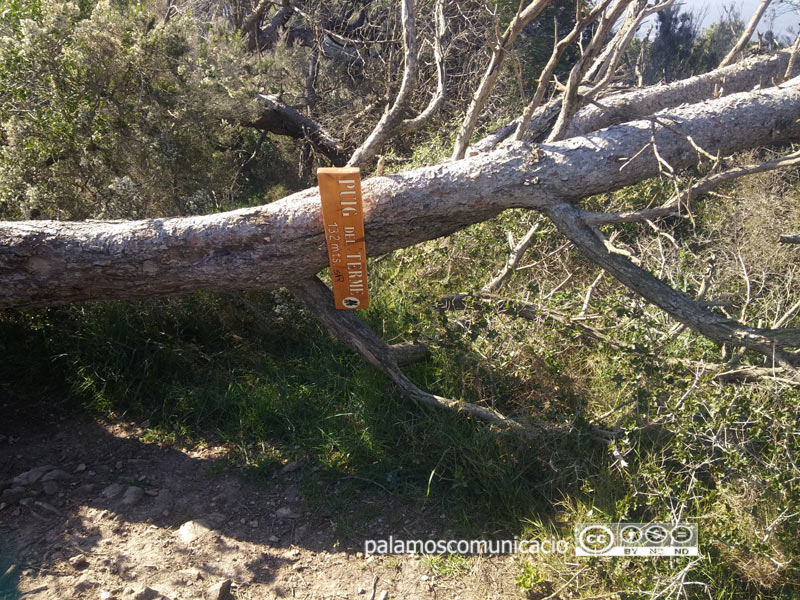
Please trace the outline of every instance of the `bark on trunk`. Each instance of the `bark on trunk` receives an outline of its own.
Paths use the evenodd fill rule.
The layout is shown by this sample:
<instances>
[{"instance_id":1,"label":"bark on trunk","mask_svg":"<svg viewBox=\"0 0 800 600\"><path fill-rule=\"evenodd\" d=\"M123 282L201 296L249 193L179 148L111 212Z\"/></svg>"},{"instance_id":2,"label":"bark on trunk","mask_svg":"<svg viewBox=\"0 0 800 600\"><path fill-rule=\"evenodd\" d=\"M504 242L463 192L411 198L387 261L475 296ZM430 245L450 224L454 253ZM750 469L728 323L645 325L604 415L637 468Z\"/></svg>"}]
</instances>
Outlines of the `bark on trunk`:
<instances>
[{"instance_id":1,"label":"bark on trunk","mask_svg":"<svg viewBox=\"0 0 800 600\"><path fill-rule=\"evenodd\" d=\"M710 153L727 153L800 137L800 81L794 79L777 88L740 94L668 111L648 120L632 122L557 143L535 146L520 142L492 153L363 182L367 251L372 256L445 235L514 207L542 209L590 195L615 190L658 174L659 166L650 143L654 139L660 156L676 168L696 163L697 153L686 136ZM0 223L0 307L32 307L82 300L119 299L179 293L194 290L226 290L279 287L295 284L314 275L328 264L317 191L311 188L269 205L207 216L122 222L73 222L39 221Z\"/></svg>"},{"instance_id":2,"label":"bark on trunk","mask_svg":"<svg viewBox=\"0 0 800 600\"><path fill-rule=\"evenodd\" d=\"M566 132L566 137L574 137L637 118L644 117L658 110L663 110L685 104L692 104L711 98L717 93L720 97L752 90L758 87L766 88L781 80L790 78L798 70L790 64L791 51L784 51L768 57L754 57L727 67L666 85L657 85L607 96L578 111ZM536 110L524 136L528 141L540 141L545 139L560 111L561 99L552 101ZM470 147L470 152L486 152L496 147L513 134L519 123L518 118Z\"/></svg>"}]
</instances>

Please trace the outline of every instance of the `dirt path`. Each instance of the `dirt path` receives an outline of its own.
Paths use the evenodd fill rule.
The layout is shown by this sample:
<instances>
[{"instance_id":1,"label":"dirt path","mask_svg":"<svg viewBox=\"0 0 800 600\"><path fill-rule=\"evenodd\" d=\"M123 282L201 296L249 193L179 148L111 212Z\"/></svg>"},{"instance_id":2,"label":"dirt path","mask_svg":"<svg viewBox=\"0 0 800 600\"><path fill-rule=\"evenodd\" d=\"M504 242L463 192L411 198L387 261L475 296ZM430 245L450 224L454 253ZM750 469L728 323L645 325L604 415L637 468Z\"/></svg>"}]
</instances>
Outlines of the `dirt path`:
<instances>
[{"instance_id":1,"label":"dirt path","mask_svg":"<svg viewBox=\"0 0 800 600\"><path fill-rule=\"evenodd\" d=\"M343 513L332 513L324 498L311 501L302 495L305 479L316 476L313 465L290 463L270 479L255 482L227 464L224 446L186 452L168 446L140 441L141 431L130 425L67 422L12 436L0 426L0 600L59 598L183 599L210 598L359 598L377 600L389 598L523 598L514 585L515 563L513 557L469 558L456 574L442 577L426 559L406 556L363 556L363 539L388 537L447 538L446 523L431 509L412 506L377 488L358 496ZM333 497L341 491L337 482L325 489ZM351 523L351 531L341 532L342 523Z\"/></svg>"}]
</instances>

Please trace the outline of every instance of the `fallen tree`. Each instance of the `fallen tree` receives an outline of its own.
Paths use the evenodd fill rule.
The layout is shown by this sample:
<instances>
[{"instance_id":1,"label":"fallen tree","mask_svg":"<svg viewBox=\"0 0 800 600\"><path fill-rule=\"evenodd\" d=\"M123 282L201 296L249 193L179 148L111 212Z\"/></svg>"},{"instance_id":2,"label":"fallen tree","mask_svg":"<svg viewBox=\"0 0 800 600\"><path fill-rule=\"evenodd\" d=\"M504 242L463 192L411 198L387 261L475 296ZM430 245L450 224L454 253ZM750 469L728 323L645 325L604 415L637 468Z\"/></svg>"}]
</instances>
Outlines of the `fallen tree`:
<instances>
[{"instance_id":1,"label":"fallen tree","mask_svg":"<svg viewBox=\"0 0 800 600\"><path fill-rule=\"evenodd\" d=\"M728 153L796 138L800 133L797 117L800 106L800 81L793 80L775 88L740 94L655 114L650 119L631 122L553 144L533 145L521 142L495 152L393 175L368 179L363 183L368 251L373 256L439 237L492 217L509 208L545 209L554 205L621 188L658 174L661 163L652 149L675 169L697 163L697 146L710 153ZM179 293L191 290L234 290L285 286L314 275L327 265L317 189L306 190L269 205L204 216L115 222L94 221L78 222L38 221L0 223L0 307L32 307L84 300L120 299Z\"/></svg>"},{"instance_id":2,"label":"fallen tree","mask_svg":"<svg viewBox=\"0 0 800 600\"><path fill-rule=\"evenodd\" d=\"M790 75L792 61L787 52L768 59L756 59L686 81L598 99L590 107L576 89L589 65L577 64L564 96L567 106L542 106L547 119L533 119L527 137L499 144L504 137L497 135L462 159L363 181L367 251L373 257L449 234L517 207L541 212L591 261L684 325L720 343L755 350L781 366L784 372L797 379L799 330L753 328L721 315L669 286L636 264L628 252L618 250L597 228L597 224L642 220L672 215L689 205L692 189L704 192L720 183L752 172L796 164L794 158L716 174L659 209L646 208L626 214L583 211L580 199L613 191L661 174L672 177L677 170L740 151L800 140L800 77L780 83ZM308 189L268 205L204 216L133 221L33 221L0 223L0 308L32 308L75 301L138 298L200 290L217 291L287 287L343 342L384 371L408 396L427 404L454 407L458 404L420 390L400 372L393 350L351 314L336 314L316 274L328 264L317 189ZM393 109L378 123L361 151L372 156L388 133L402 128L401 114L407 92L402 86ZM414 2L403 0L406 49L413 50ZM499 413L471 405L461 407L474 416L494 422L505 420ZM560 131L541 144L539 132L551 126L557 114ZM403 81L414 79L413 56L409 56ZM618 0L608 14L619 15L630 0ZM516 248L508 266L512 271L525 248ZM298 126L311 136L311 122ZM330 136L321 141L311 143L337 144ZM606 35L601 28L594 41Z\"/></svg>"}]
</instances>

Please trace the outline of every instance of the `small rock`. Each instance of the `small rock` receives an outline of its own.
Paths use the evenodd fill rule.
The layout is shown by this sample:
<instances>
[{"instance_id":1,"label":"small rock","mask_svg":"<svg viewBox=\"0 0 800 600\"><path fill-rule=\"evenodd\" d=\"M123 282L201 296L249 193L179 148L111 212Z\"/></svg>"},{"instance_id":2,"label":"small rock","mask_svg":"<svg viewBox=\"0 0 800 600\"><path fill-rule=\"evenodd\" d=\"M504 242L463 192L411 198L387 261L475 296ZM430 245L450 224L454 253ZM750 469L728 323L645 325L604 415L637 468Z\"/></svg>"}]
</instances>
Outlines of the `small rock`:
<instances>
[{"instance_id":1,"label":"small rock","mask_svg":"<svg viewBox=\"0 0 800 600\"><path fill-rule=\"evenodd\" d=\"M427 581L429 580L429 576L425 575L422 575L420 578L421 581Z\"/></svg>"},{"instance_id":2,"label":"small rock","mask_svg":"<svg viewBox=\"0 0 800 600\"><path fill-rule=\"evenodd\" d=\"M129 486L125 491L123 495L121 500L121 504L129 506L137 504L144 496L144 491L142 488L135 486Z\"/></svg>"},{"instance_id":3,"label":"small rock","mask_svg":"<svg viewBox=\"0 0 800 600\"><path fill-rule=\"evenodd\" d=\"M54 481L47 481L43 483L43 490L45 494L51 496L57 493L59 489L58 484Z\"/></svg>"},{"instance_id":4,"label":"small rock","mask_svg":"<svg viewBox=\"0 0 800 600\"><path fill-rule=\"evenodd\" d=\"M26 489L23 487L16 486L18 487L12 487L3 491L2 496L0 496L0 500L5 503L12 504L18 501L24 497L26 493Z\"/></svg>"},{"instance_id":5,"label":"small rock","mask_svg":"<svg viewBox=\"0 0 800 600\"><path fill-rule=\"evenodd\" d=\"M33 505L40 509L55 515L60 515L61 513L56 507L46 502L40 501L36 501Z\"/></svg>"},{"instance_id":6,"label":"small rock","mask_svg":"<svg viewBox=\"0 0 800 600\"><path fill-rule=\"evenodd\" d=\"M298 491L296 486L292 485L288 486L284 492L284 499L289 502L294 502L298 500Z\"/></svg>"},{"instance_id":7,"label":"small rock","mask_svg":"<svg viewBox=\"0 0 800 600\"><path fill-rule=\"evenodd\" d=\"M73 556L68 559L69 564L74 568L80 568L87 565L87 560L84 554L79 554L74 556Z\"/></svg>"},{"instance_id":8,"label":"small rock","mask_svg":"<svg viewBox=\"0 0 800 600\"><path fill-rule=\"evenodd\" d=\"M83 575L78 581L74 587L74 592L75 590L77 596L87 591L92 588L97 586L97 583L89 578L88 575Z\"/></svg>"},{"instance_id":9,"label":"small rock","mask_svg":"<svg viewBox=\"0 0 800 600\"><path fill-rule=\"evenodd\" d=\"M105 590L101 590L99 596L100 600L109 600L112 596L111 592Z\"/></svg>"},{"instance_id":10,"label":"small rock","mask_svg":"<svg viewBox=\"0 0 800 600\"><path fill-rule=\"evenodd\" d=\"M167 511L172 509L174 502L172 494L168 489L160 489L157 496L156 500L156 504L159 511Z\"/></svg>"},{"instance_id":11,"label":"small rock","mask_svg":"<svg viewBox=\"0 0 800 600\"><path fill-rule=\"evenodd\" d=\"M224 514L219 512L214 512L207 515L203 518L203 521L214 527L218 527L222 525L228 521L228 517Z\"/></svg>"},{"instance_id":12,"label":"small rock","mask_svg":"<svg viewBox=\"0 0 800 600\"><path fill-rule=\"evenodd\" d=\"M153 600L161 595L158 591L150 587L146 587L133 595L133 600Z\"/></svg>"},{"instance_id":13,"label":"small rock","mask_svg":"<svg viewBox=\"0 0 800 600\"><path fill-rule=\"evenodd\" d=\"M295 531L294 538L295 536L295 542L301 542L305 538L308 531L307 526L303 525L304 526L297 527Z\"/></svg>"},{"instance_id":14,"label":"small rock","mask_svg":"<svg viewBox=\"0 0 800 600\"><path fill-rule=\"evenodd\" d=\"M192 581L200 580L203 578L202 573L199 569L193 568L186 569L179 570L179 574L185 577L187 580Z\"/></svg>"},{"instance_id":15,"label":"small rock","mask_svg":"<svg viewBox=\"0 0 800 600\"><path fill-rule=\"evenodd\" d=\"M1 576L0 574L0 590L9 589L11 579L18 575L19 569L18 565L12 563Z\"/></svg>"},{"instance_id":16,"label":"small rock","mask_svg":"<svg viewBox=\"0 0 800 600\"><path fill-rule=\"evenodd\" d=\"M378 596L378 600L386 600L388 596L388 592L385 590L383 590Z\"/></svg>"},{"instance_id":17,"label":"small rock","mask_svg":"<svg viewBox=\"0 0 800 600\"><path fill-rule=\"evenodd\" d=\"M230 593L232 582L230 579L226 579L210 587L206 590L205 597L208 600L227 600L232 597Z\"/></svg>"},{"instance_id":18,"label":"small rock","mask_svg":"<svg viewBox=\"0 0 800 600\"><path fill-rule=\"evenodd\" d=\"M50 465L44 465L22 473L15 477L11 482L15 485L22 486L27 486L37 482L44 474L56 468Z\"/></svg>"},{"instance_id":19,"label":"small rock","mask_svg":"<svg viewBox=\"0 0 800 600\"><path fill-rule=\"evenodd\" d=\"M77 465L74 472L76 473L80 473L86 470L87 467L85 463L81 463Z\"/></svg>"},{"instance_id":20,"label":"small rock","mask_svg":"<svg viewBox=\"0 0 800 600\"><path fill-rule=\"evenodd\" d=\"M272 535L267 539L272 543L277 543L281 540L280 539L278 536Z\"/></svg>"},{"instance_id":21,"label":"small rock","mask_svg":"<svg viewBox=\"0 0 800 600\"><path fill-rule=\"evenodd\" d=\"M70 478L70 475L64 471L60 469L54 469L44 474L41 478L41 482L65 480Z\"/></svg>"},{"instance_id":22,"label":"small rock","mask_svg":"<svg viewBox=\"0 0 800 600\"><path fill-rule=\"evenodd\" d=\"M252 528L258 528L258 524L259 525L257 520L253 520L249 522L249 526Z\"/></svg>"},{"instance_id":23,"label":"small rock","mask_svg":"<svg viewBox=\"0 0 800 600\"><path fill-rule=\"evenodd\" d=\"M299 560L300 556L300 550L295 548L284 553L283 558L284 558L288 560L295 561Z\"/></svg>"},{"instance_id":24,"label":"small rock","mask_svg":"<svg viewBox=\"0 0 800 600\"><path fill-rule=\"evenodd\" d=\"M118 483L114 483L104 488L101 492L103 496L110 499L116 497L126 489L122 484Z\"/></svg>"},{"instance_id":25,"label":"small rock","mask_svg":"<svg viewBox=\"0 0 800 600\"><path fill-rule=\"evenodd\" d=\"M358 594L361 595L365 594L366 593L366 589L362 587L359 587L357 591Z\"/></svg>"},{"instance_id":26,"label":"small rock","mask_svg":"<svg viewBox=\"0 0 800 600\"><path fill-rule=\"evenodd\" d=\"M157 488L150 488L150 487L145 489L145 494L152 497L158 497L161 491Z\"/></svg>"},{"instance_id":27,"label":"small rock","mask_svg":"<svg viewBox=\"0 0 800 600\"><path fill-rule=\"evenodd\" d=\"M95 485L90 483L86 484L80 486L75 489L75 493L82 496L86 496L90 494L94 491Z\"/></svg>"},{"instance_id":28,"label":"small rock","mask_svg":"<svg viewBox=\"0 0 800 600\"><path fill-rule=\"evenodd\" d=\"M280 474L282 475L294 472L295 471L302 467L302 462L298 461L293 461L288 463L280 470Z\"/></svg>"},{"instance_id":29,"label":"small rock","mask_svg":"<svg viewBox=\"0 0 800 600\"><path fill-rule=\"evenodd\" d=\"M287 507L282 507L277 510L275 514L277 519L296 519L299 515L293 512L291 508Z\"/></svg>"},{"instance_id":30,"label":"small rock","mask_svg":"<svg viewBox=\"0 0 800 600\"><path fill-rule=\"evenodd\" d=\"M178 530L176 535L186 544L189 544L210 532L212 528L206 523L201 520L193 520L185 522Z\"/></svg>"}]
</instances>

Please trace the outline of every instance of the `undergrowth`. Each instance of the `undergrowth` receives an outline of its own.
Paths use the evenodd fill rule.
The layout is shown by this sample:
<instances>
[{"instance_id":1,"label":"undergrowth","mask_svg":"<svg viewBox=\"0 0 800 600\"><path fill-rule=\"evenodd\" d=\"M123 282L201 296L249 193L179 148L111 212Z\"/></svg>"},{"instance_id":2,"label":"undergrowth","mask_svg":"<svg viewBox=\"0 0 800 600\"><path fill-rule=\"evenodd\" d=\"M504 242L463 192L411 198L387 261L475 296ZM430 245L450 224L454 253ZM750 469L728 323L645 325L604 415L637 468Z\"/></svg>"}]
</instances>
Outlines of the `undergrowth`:
<instances>
[{"instance_id":1,"label":"undergrowth","mask_svg":"<svg viewBox=\"0 0 800 600\"><path fill-rule=\"evenodd\" d=\"M721 383L714 367L727 361L764 366L760 357L725 348L681 328L581 258L550 226L544 225L520 269L499 294L535 305L537 314L528 320L499 313L492 303L477 302L458 312L440 308L436 300L449 293L477 291L506 259L508 231L517 240L538 216L509 210L500 217L450 236L371 261L372 308L362 316L386 341L421 340L431 348L430 359L403 368L417 384L439 395L484 404L543 428L540 438L527 442L459 415L413 405L372 368L330 338L288 293L193 294L169 299L77 305L31 312L5 312L0 317L2 394L8 418L29 419L40 399L53 410L79 406L90 414L144 422L152 438L185 445L220 438L231 448L231 461L256 476L269 476L285 458L301 455L319 465L319 478L357 475L366 487L371 481L404 498L441 505L463 537L571 538L574 523L589 521L689 521L700 527L700 557L590 560L579 562L570 555L534 555L521 560L516 584L536 599L568 590L572 598L794 598L798 592L800 489L798 391L776 378L746 383ZM767 243L764 232L800 226L794 179L766 174L697 201L691 218L661 222L656 231L646 225L625 225L615 243L637 255L648 269L687 293L696 296L705 277L714 310L754 325L771 326L797 301L796 252ZM618 210L665 199L671 186L652 180L618 194L588 200ZM431 558L431 567L442 576L456 576L469 566L461 558ZM605 337L600 340L553 315L580 316L580 321ZM622 432L611 444L597 439L594 426ZM340 535L364 535L356 523ZM769 190L778 191L785 202L777 204ZM783 325L797 325L792 314Z\"/></svg>"}]
</instances>

